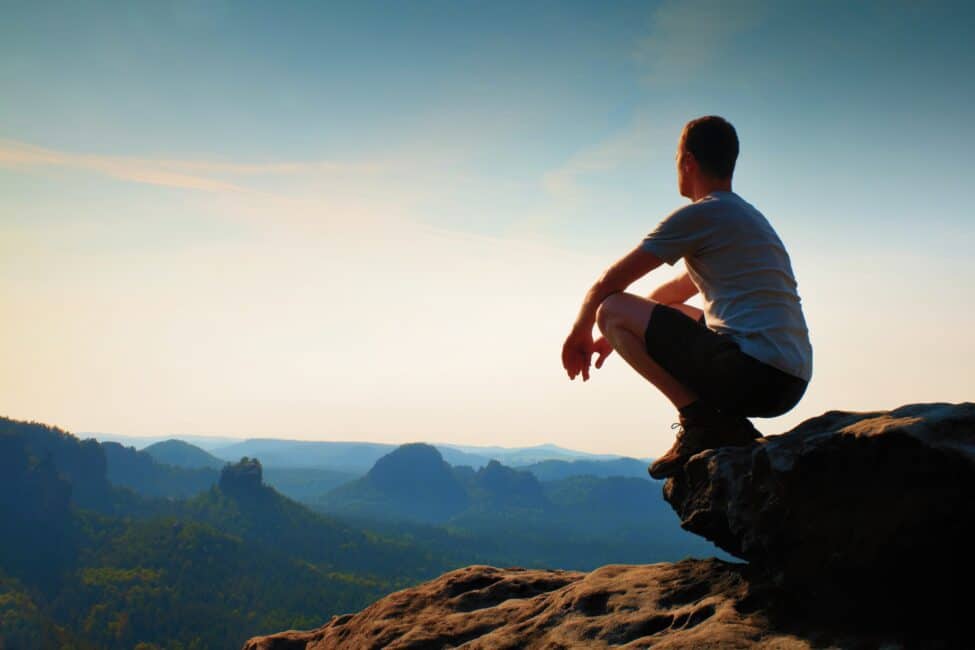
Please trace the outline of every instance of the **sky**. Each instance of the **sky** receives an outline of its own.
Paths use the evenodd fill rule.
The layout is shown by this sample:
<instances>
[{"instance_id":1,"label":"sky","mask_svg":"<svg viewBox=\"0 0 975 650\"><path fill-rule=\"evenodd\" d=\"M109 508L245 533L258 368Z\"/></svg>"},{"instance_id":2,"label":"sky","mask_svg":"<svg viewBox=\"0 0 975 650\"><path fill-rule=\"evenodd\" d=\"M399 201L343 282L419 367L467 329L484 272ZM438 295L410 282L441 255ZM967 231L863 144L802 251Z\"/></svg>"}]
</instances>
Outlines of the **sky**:
<instances>
[{"instance_id":1,"label":"sky","mask_svg":"<svg viewBox=\"0 0 975 650\"><path fill-rule=\"evenodd\" d=\"M970 43L975 11L967 3L867 2L181 2L5 2L0 37L0 414L86 432L141 436L194 435L519 446L549 443L592 452L654 457L671 446L674 408L615 355L586 383L569 381L560 363L560 349L589 285L671 211L688 201L677 194L674 152L682 124L698 115L721 114L735 125L742 145L733 189L765 214L789 249L814 350L814 377L801 403L786 416L754 422L765 434L776 434L826 410L887 410L906 403L972 400L975 316L975 213L970 189L975 147L975 50ZM682 263L653 272L630 288L645 294L683 269Z\"/></svg>"}]
</instances>

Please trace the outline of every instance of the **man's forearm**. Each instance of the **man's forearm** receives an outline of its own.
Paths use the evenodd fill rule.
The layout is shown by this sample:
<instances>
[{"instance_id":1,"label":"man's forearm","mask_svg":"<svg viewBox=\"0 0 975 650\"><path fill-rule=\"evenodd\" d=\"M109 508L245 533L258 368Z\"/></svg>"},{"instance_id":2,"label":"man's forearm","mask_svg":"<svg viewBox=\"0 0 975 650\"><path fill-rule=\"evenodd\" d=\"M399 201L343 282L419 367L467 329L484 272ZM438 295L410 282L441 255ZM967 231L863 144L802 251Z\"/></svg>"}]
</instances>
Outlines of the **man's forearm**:
<instances>
[{"instance_id":1,"label":"man's forearm","mask_svg":"<svg viewBox=\"0 0 975 650\"><path fill-rule=\"evenodd\" d=\"M648 298L658 303L668 305L679 304L684 302L697 293L697 289L692 282L687 274L685 274L661 285L654 290L649 294Z\"/></svg>"},{"instance_id":2,"label":"man's forearm","mask_svg":"<svg viewBox=\"0 0 975 650\"><path fill-rule=\"evenodd\" d=\"M583 301L573 329L591 331L596 322L596 312L605 299L614 294L626 290L626 286L621 286L617 283L609 282L605 277L599 279L588 291Z\"/></svg>"},{"instance_id":3,"label":"man's forearm","mask_svg":"<svg viewBox=\"0 0 975 650\"><path fill-rule=\"evenodd\" d=\"M648 299L658 303L668 305L683 302L670 284L669 282L656 288L648 295Z\"/></svg>"},{"instance_id":4,"label":"man's forearm","mask_svg":"<svg viewBox=\"0 0 975 650\"><path fill-rule=\"evenodd\" d=\"M600 305L608 296L623 290L620 288L609 286L601 279L590 288L585 297L574 325L574 329L591 331L595 323L596 317L596 313Z\"/></svg>"},{"instance_id":5,"label":"man's forearm","mask_svg":"<svg viewBox=\"0 0 975 650\"><path fill-rule=\"evenodd\" d=\"M661 260L653 254L638 246L607 269L587 293L579 312L573 330L578 331L591 331L596 321L596 313L601 303L609 296L626 290L628 286L662 264Z\"/></svg>"}]
</instances>

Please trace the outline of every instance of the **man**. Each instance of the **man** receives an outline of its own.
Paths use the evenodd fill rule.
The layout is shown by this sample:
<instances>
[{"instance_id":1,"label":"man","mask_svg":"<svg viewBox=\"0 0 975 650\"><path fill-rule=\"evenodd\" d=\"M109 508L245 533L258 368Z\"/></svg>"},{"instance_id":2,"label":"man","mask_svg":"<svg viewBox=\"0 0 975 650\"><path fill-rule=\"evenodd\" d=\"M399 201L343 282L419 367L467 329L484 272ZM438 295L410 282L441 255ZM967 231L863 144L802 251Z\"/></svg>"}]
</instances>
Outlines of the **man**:
<instances>
[{"instance_id":1,"label":"man","mask_svg":"<svg viewBox=\"0 0 975 650\"><path fill-rule=\"evenodd\" d=\"M789 411L801 398L812 375L812 351L789 256L766 217L732 191L732 177L739 150L738 136L730 123L715 115L689 121L680 135L676 159L679 193L693 202L672 212L632 251L608 268L587 293L576 321L562 348L562 363L571 380L580 375L587 382L593 354L598 355L595 365L598 369L613 350L671 401L679 413L679 428L674 446L650 466L649 473L657 479L673 475L691 455L708 448L745 444L761 436L749 422L748 417L773 417ZM671 266L683 257L687 272L657 288L646 298L624 292L629 285L665 262ZM704 297L704 310L683 303L700 291ZM597 324L603 336L594 341L592 331Z\"/></svg>"}]
</instances>

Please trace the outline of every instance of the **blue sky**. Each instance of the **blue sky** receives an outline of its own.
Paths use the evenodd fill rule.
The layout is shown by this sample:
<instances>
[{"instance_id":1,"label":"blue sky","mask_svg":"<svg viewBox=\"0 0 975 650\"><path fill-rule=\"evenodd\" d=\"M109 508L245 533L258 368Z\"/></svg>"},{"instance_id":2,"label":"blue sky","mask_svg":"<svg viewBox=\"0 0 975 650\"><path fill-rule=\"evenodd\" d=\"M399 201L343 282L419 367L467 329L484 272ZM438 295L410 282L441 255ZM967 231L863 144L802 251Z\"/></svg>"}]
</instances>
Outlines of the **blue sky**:
<instances>
[{"instance_id":1,"label":"blue sky","mask_svg":"<svg viewBox=\"0 0 975 650\"><path fill-rule=\"evenodd\" d=\"M588 283L678 204L673 158L678 130L692 116L719 113L735 123L743 145L734 188L770 218L791 252L816 351L816 377L805 400L792 414L759 426L770 433L829 408L891 408L908 401L970 399L973 313L973 214L967 188L972 169L975 48L970 46L973 11L966 3L621 2L617 3L6 3L0 31L0 287L8 313L32 316L3 323L0 412L84 431L266 435L401 441L423 438L477 444L557 444L649 456L669 446L671 408L618 361L584 386L564 380L557 353ZM639 290L667 278L666 269Z\"/></svg>"}]
</instances>

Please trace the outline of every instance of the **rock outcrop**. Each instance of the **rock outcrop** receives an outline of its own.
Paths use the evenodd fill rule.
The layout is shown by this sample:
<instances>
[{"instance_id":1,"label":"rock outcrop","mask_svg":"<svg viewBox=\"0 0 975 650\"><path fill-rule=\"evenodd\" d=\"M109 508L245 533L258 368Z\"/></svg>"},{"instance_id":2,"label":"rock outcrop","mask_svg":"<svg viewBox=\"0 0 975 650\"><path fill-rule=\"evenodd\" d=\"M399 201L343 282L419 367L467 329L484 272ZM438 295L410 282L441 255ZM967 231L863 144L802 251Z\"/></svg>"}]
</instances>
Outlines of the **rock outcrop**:
<instances>
[{"instance_id":1,"label":"rock outcrop","mask_svg":"<svg viewBox=\"0 0 975 650\"><path fill-rule=\"evenodd\" d=\"M281 633L249 640L245 650L336 648L648 648L965 648L969 588L975 580L969 549L975 526L975 404L913 404L888 412L860 413L828 412L784 434L759 440L747 447L714 449L696 455L664 486L665 495L688 530L703 535L748 564L732 564L713 559L638 566L612 565L589 573L472 567L450 572L433 581L389 595L359 613L336 617L316 631Z\"/></svg>"},{"instance_id":2,"label":"rock outcrop","mask_svg":"<svg viewBox=\"0 0 975 650\"><path fill-rule=\"evenodd\" d=\"M665 483L664 496L682 519L682 527L703 536L730 553L766 570L780 581L805 584L842 583L875 585L895 575L897 585L923 586L927 575L941 580L942 563L954 564L969 554L975 526L975 404L911 404L888 412L852 413L833 411L805 422L788 433L760 440L749 447L710 449L691 458L680 473Z\"/></svg>"},{"instance_id":3,"label":"rock outcrop","mask_svg":"<svg viewBox=\"0 0 975 650\"><path fill-rule=\"evenodd\" d=\"M309 632L292 631L249 640L244 650L321 650L339 648L402 650L459 647L498 650L540 648L604 648L617 646L667 648L739 647L810 648L810 643L790 631L773 629L764 610L770 604L768 595L752 588L748 567L715 560L687 560L676 563L630 566L613 564L588 573L561 571L510 569L474 566L447 573L433 581L389 595L357 614L335 617L323 627Z\"/></svg>"},{"instance_id":4,"label":"rock outcrop","mask_svg":"<svg viewBox=\"0 0 975 650\"><path fill-rule=\"evenodd\" d=\"M218 485L222 491L228 494L239 496L245 496L259 494L263 488L262 467L260 460L243 457L237 464L226 464L221 471Z\"/></svg>"}]
</instances>

